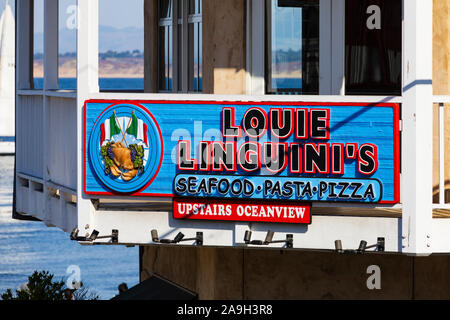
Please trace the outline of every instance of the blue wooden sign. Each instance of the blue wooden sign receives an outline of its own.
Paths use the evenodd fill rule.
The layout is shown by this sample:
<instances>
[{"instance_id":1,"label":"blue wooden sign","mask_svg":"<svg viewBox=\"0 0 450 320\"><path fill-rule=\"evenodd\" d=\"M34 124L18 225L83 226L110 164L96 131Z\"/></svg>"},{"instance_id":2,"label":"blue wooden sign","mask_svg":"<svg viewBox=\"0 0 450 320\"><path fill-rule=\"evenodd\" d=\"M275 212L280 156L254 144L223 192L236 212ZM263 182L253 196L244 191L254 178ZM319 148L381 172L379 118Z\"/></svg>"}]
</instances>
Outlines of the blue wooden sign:
<instances>
[{"instance_id":1,"label":"blue wooden sign","mask_svg":"<svg viewBox=\"0 0 450 320\"><path fill-rule=\"evenodd\" d=\"M378 203L397 203L399 199L399 105L393 104L262 102L156 101L90 100L84 105L84 191L86 195L97 196L107 195L147 197L151 196L273 200Z\"/></svg>"}]
</instances>

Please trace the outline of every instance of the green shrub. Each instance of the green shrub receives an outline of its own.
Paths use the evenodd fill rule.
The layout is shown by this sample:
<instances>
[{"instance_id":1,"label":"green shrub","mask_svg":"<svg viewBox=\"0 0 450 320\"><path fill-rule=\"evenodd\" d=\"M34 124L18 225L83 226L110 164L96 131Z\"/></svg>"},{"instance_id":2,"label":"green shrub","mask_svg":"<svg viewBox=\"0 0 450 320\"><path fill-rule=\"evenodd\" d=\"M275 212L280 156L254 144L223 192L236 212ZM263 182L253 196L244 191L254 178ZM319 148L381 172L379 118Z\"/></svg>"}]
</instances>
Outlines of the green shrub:
<instances>
[{"instance_id":1,"label":"green shrub","mask_svg":"<svg viewBox=\"0 0 450 320\"><path fill-rule=\"evenodd\" d=\"M25 288L17 289L15 297L11 289L9 289L1 295L1 300L26 300L55 301L68 300L65 297L69 289L65 285L64 281L53 281L54 276L47 271L40 271L42 272L35 271L32 275L28 277L28 282ZM99 298L96 294L92 293L86 288L84 288L82 282L80 288L76 290L72 290L73 294L73 300L98 300Z\"/></svg>"}]
</instances>

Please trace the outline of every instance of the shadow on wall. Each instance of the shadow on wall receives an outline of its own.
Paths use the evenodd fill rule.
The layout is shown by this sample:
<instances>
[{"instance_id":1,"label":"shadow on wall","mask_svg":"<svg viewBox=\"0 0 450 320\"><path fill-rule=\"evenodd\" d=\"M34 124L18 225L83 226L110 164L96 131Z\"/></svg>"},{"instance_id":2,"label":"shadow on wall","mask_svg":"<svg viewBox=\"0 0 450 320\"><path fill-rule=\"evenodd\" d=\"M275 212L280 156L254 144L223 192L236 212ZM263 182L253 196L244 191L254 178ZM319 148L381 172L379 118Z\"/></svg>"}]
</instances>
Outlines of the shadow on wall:
<instances>
[{"instance_id":1,"label":"shadow on wall","mask_svg":"<svg viewBox=\"0 0 450 320\"><path fill-rule=\"evenodd\" d=\"M245 94L246 60L246 18L245 1L239 0L210 0L203 1L202 26L203 39L202 44L203 66L203 93L226 94Z\"/></svg>"}]
</instances>

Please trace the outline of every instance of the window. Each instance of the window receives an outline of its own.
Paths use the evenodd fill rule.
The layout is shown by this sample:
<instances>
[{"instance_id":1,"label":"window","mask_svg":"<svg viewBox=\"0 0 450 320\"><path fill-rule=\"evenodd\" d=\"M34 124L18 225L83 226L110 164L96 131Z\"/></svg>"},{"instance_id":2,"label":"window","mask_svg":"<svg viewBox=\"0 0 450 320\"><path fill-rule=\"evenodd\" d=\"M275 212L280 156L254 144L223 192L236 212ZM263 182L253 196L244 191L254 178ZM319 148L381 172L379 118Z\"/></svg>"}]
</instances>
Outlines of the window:
<instances>
[{"instance_id":1,"label":"window","mask_svg":"<svg viewBox=\"0 0 450 320\"><path fill-rule=\"evenodd\" d=\"M346 26L345 43L346 53L345 72L346 94L383 95L401 95L402 45L402 0L396 0L384 1L380 0L346 0Z\"/></svg>"},{"instance_id":2,"label":"window","mask_svg":"<svg viewBox=\"0 0 450 320\"><path fill-rule=\"evenodd\" d=\"M99 88L101 92L141 92L144 88L144 0L99 0Z\"/></svg>"},{"instance_id":3,"label":"window","mask_svg":"<svg viewBox=\"0 0 450 320\"><path fill-rule=\"evenodd\" d=\"M44 66L43 59L44 46L43 35L43 31L44 25L43 21L44 15L44 0L34 0L33 3L33 89L39 90L43 90L43 77L44 73L43 66Z\"/></svg>"},{"instance_id":4,"label":"window","mask_svg":"<svg viewBox=\"0 0 450 320\"><path fill-rule=\"evenodd\" d=\"M58 43L58 67L59 89L71 89L73 90L77 88L76 70L77 60L77 36L76 32L77 16L76 14L77 10L76 4L77 4L76 0L59 0L59 17L58 22L59 26Z\"/></svg>"},{"instance_id":5,"label":"window","mask_svg":"<svg viewBox=\"0 0 450 320\"><path fill-rule=\"evenodd\" d=\"M266 90L268 94L318 94L319 88L319 0L267 0L267 36L266 43L267 49Z\"/></svg>"},{"instance_id":6,"label":"window","mask_svg":"<svg viewBox=\"0 0 450 320\"><path fill-rule=\"evenodd\" d=\"M159 24L158 22L159 30L158 42L159 54L158 87L160 91L167 92L202 92L202 0L159 0L158 8Z\"/></svg>"}]
</instances>

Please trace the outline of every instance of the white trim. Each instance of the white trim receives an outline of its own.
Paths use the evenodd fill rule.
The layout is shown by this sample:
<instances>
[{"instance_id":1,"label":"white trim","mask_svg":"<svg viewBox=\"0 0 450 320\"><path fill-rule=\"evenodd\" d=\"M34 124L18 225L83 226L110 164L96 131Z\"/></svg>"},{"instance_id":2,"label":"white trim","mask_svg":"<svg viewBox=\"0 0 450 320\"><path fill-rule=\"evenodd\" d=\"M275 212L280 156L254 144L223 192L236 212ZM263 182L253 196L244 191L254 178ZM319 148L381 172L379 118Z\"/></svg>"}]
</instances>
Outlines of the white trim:
<instances>
[{"instance_id":1,"label":"white trim","mask_svg":"<svg viewBox=\"0 0 450 320\"><path fill-rule=\"evenodd\" d=\"M194 100L209 101L255 101L253 102L269 101L318 102L337 102L335 103L342 102L379 103L402 103L403 98L399 96L344 96L322 95L245 95L225 95L203 94L180 94L158 93L130 93L118 92L116 93L106 92L100 93L92 93L89 95L89 99L100 99L123 100L183 100L190 101Z\"/></svg>"},{"instance_id":2,"label":"white trim","mask_svg":"<svg viewBox=\"0 0 450 320\"><path fill-rule=\"evenodd\" d=\"M117 222L120 221L120 244L133 244L140 245L153 244L150 233L151 226L155 226L161 238L172 238L180 231L188 237L194 236L197 231L203 232L205 247L216 246L244 246L244 232L250 229L253 233L252 239L257 240L264 239L268 230L275 231L275 239L283 239L288 232L294 235L294 249L307 249L334 250L334 240L342 240L345 249L357 249L360 241L365 239L369 245L376 243L378 237L384 237L386 242L386 252L398 252L400 244L397 236L401 218L371 217L314 216L312 225L294 225L267 223L239 223L232 224L225 222L214 221L174 220L170 211L149 211L145 212L117 211L102 210L97 216L96 223L96 229L102 234L110 234L111 230L117 228ZM260 246L266 248L281 248L284 244L280 243L267 246ZM96 243L107 244L108 240L99 239ZM254 249L258 246L248 246ZM190 242L183 245L191 245Z\"/></svg>"},{"instance_id":3,"label":"white trim","mask_svg":"<svg viewBox=\"0 0 450 320\"><path fill-rule=\"evenodd\" d=\"M22 89L18 89L17 91L17 95L20 96L42 96L44 95L44 91L42 90L23 89Z\"/></svg>"},{"instance_id":4,"label":"white trim","mask_svg":"<svg viewBox=\"0 0 450 320\"><path fill-rule=\"evenodd\" d=\"M444 205L445 203L445 107L443 103L439 103L439 204Z\"/></svg>"},{"instance_id":5,"label":"white trim","mask_svg":"<svg viewBox=\"0 0 450 320\"><path fill-rule=\"evenodd\" d=\"M71 99L75 99L77 98L77 94L76 90L53 90L49 91L45 91L45 96L48 97L53 97Z\"/></svg>"},{"instance_id":6,"label":"white trim","mask_svg":"<svg viewBox=\"0 0 450 320\"><path fill-rule=\"evenodd\" d=\"M450 95L434 95L433 98L433 102L436 103L450 103Z\"/></svg>"},{"instance_id":7,"label":"white trim","mask_svg":"<svg viewBox=\"0 0 450 320\"><path fill-rule=\"evenodd\" d=\"M445 203L443 204L433 204L432 207L434 209L441 209L450 210L450 204Z\"/></svg>"}]
</instances>

